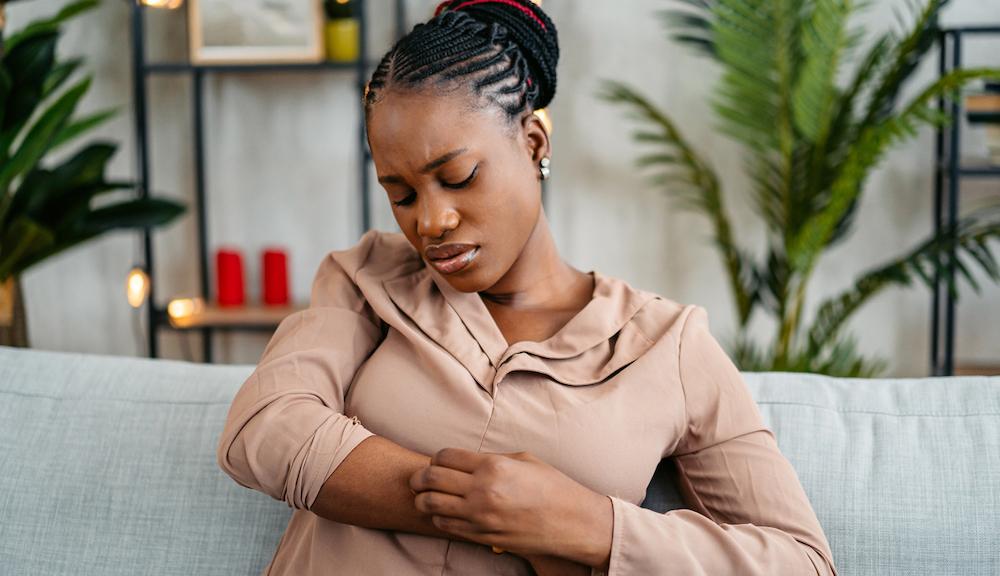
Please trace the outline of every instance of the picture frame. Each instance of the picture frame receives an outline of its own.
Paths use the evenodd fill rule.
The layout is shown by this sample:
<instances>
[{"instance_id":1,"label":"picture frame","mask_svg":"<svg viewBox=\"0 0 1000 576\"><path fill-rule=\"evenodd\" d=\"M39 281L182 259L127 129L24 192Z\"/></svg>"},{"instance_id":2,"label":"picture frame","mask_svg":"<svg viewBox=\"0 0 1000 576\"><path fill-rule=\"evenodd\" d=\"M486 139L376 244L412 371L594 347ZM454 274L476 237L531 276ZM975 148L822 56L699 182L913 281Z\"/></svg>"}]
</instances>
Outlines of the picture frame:
<instances>
[{"instance_id":1,"label":"picture frame","mask_svg":"<svg viewBox=\"0 0 1000 576\"><path fill-rule=\"evenodd\" d=\"M324 14L321 0L188 0L189 59L194 65L217 64L239 65L285 63L314 63L324 60Z\"/></svg>"}]
</instances>

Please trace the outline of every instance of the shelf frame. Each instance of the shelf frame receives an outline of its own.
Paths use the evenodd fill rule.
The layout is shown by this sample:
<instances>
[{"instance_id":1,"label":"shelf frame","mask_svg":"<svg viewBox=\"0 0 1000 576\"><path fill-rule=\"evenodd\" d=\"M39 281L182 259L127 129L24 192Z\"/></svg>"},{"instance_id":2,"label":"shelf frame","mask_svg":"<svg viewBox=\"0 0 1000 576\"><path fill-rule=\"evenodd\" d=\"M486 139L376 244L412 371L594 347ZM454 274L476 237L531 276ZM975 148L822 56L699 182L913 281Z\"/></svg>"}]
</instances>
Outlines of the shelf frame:
<instances>
[{"instance_id":1,"label":"shelf frame","mask_svg":"<svg viewBox=\"0 0 1000 576\"><path fill-rule=\"evenodd\" d=\"M195 184L194 188L197 229L198 266L201 296L207 303L212 301L205 173L204 120L204 79L206 74L225 73L263 73L341 71L354 72L356 93L362 94L370 71L376 64L368 61L367 1L357 0L355 17L359 20L359 57L353 62L280 63L199 65L188 62L149 62L146 57L145 26L146 7L137 2L131 2L131 40L133 84L133 118L136 152L136 193L139 198L149 198L151 177L149 156L148 79L156 75L191 75L191 84ZM160 329L174 329L164 308L156 305L158 292L155 288L155 265L152 228L147 227L142 230L144 264L150 283L147 301L148 342L147 347L148 357L159 357L158 334ZM357 121L360 216L362 233L371 228L370 179L368 167L371 160L364 123L364 105L360 96L355 99L358 110ZM207 363L213 362L213 331L272 330L278 325L270 322L256 325L207 324L203 327L189 329L201 331L202 337L202 360ZM395 0L395 37L400 38L405 31L406 21L404 0Z\"/></svg>"},{"instance_id":2,"label":"shelf frame","mask_svg":"<svg viewBox=\"0 0 1000 576\"><path fill-rule=\"evenodd\" d=\"M937 127L934 150L935 155L934 202L933 228L935 234L939 234L946 223L953 229L958 220L960 183L965 178L1000 178L1000 166L963 166L961 162L961 126L963 104L960 98L952 98L948 105L943 97L938 99L938 112L950 114L950 121L948 127ZM957 252L952 246L946 275L936 273L931 302L930 370L931 376L954 376L955 370L956 300L946 287L955 281ZM1000 36L1000 25L978 25L938 29L937 43L939 48L938 69L939 78L963 67L963 41L970 36Z\"/></svg>"}]
</instances>

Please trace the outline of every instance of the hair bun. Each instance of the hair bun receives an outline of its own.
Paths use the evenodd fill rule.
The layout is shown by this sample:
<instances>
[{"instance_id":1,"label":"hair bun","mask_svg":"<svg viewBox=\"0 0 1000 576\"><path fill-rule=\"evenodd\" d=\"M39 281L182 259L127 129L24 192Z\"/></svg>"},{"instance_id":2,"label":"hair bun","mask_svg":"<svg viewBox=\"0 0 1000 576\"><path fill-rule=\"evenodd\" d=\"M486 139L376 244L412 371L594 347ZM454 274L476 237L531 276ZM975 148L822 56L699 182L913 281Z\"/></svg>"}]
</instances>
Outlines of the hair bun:
<instances>
[{"instance_id":1,"label":"hair bun","mask_svg":"<svg viewBox=\"0 0 1000 576\"><path fill-rule=\"evenodd\" d=\"M517 45L526 61L532 78L537 84L537 93L531 105L535 110L547 107L554 97L557 83L557 65L559 56L558 37L555 25L540 7L530 0L446 0L436 8L435 17L445 11L460 11L468 14L476 20L485 24L498 24L506 28L513 42Z\"/></svg>"}]
</instances>

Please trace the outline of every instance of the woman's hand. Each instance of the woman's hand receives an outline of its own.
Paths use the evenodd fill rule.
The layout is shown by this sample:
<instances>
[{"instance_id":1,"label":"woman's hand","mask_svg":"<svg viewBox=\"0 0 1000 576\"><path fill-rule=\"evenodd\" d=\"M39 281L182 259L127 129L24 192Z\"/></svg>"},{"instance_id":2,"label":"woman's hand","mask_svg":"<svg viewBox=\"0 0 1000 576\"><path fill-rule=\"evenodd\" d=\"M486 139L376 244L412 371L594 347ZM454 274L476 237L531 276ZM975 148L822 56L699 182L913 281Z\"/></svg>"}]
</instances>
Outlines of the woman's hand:
<instances>
[{"instance_id":1,"label":"woman's hand","mask_svg":"<svg viewBox=\"0 0 1000 576\"><path fill-rule=\"evenodd\" d=\"M434 454L429 465L416 471L409 479L410 488L415 492L415 508L432 516L432 522L438 529L484 545L493 546L527 557L550 555L572 560L585 565L601 565L609 554L613 519L610 499L578 483L528 452L505 454L479 453L457 448L445 448Z\"/></svg>"}]
</instances>

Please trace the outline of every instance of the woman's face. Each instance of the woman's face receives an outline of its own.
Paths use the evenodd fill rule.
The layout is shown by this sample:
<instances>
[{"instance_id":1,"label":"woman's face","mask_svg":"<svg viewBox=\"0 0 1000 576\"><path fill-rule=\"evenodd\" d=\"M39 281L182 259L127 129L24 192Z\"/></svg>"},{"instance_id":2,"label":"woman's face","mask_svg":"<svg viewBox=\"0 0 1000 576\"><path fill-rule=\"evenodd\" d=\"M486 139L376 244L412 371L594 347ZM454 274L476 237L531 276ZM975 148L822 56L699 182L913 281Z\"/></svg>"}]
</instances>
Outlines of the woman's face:
<instances>
[{"instance_id":1,"label":"woman's face","mask_svg":"<svg viewBox=\"0 0 1000 576\"><path fill-rule=\"evenodd\" d=\"M367 120L368 138L379 182L386 190L393 214L402 232L430 267L432 260L426 249L437 244L462 243L477 247L471 260L460 270L444 271L435 267L456 289L466 292L482 292L497 283L518 259L539 219L541 190L538 166L540 159L548 154L548 139L538 118L530 113L511 131L496 107L470 107L470 97L461 91L449 93L388 91L370 110Z\"/></svg>"}]
</instances>

